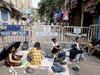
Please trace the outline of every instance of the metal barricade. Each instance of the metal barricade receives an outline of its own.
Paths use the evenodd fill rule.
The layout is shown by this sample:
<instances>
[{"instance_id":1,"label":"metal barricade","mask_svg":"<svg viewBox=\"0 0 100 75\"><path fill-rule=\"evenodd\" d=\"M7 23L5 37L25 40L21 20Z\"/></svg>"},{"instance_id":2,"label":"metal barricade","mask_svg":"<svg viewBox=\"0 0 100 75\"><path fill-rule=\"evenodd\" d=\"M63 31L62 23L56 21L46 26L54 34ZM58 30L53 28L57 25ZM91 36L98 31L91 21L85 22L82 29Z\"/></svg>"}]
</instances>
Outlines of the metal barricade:
<instances>
[{"instance_id":1,"label":"metal barricade","mask_svg":"<svg viewBox=\"0 0 100 75\"><path fill-rule=\"evenodd\" d=\"M30 34L29 36L30 31L29 30L28 31L29 27L25 25L16 25L16 26L21 28L18 30L12 30L14 31L10 30L9 31L10 27L9 28L7 31L7 26L5 31L0 31L0 35L1 33L0 38L0 42L1 40L0 44L0 48L2 48L6 46L8 44L12 42L21 41L21 42L25 41L29 41L29 38ZM14 24L12 27L13 29ZM3 26L2 25L2 27L3 27Z\"/></svg>"},{"instance_id":2,"label":"metal barricade","mask_svg":"<svg viewBox=\"0 0 100 75\"><path fill-rule=\"evenodd\" d=\"M78 36L82 38L81 42L82 41L87 41L88 39L88 37L89 27L84 27L70 26L64 26L64 27L57 25L51 27L51 31L53 31L54 33L54 31L58 33L57 40L61 41L70 42L74 39L73 38L77 37Z\"/></svg>"},{"instance_id":3,"label":"metal barricade","mask_svg":"<svg viewBox=\"0 0 100 75\"><path fill-rule=\"evenodd\" d=\"M89 29L89 36L88 37L90 41L93 39L100 40L100 25L98 24L94 24L90 26Z\"/></svg>"}]
</instances>

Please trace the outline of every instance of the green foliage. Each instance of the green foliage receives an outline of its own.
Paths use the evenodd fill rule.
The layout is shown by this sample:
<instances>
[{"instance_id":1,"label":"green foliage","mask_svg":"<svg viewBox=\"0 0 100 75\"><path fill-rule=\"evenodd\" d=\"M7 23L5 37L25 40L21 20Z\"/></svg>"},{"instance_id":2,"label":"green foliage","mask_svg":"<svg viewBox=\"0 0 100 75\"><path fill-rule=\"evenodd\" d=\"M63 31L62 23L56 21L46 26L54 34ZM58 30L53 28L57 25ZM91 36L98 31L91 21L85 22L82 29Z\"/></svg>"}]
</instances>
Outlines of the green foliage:
<instances>
[{"instance_id":1,"label":"green foliage","mask_svg":"<svg viewBox=\"0 0 100 75\"><path fill-rule=\"evenodd\" d=\"M100 2L100 0L95 0L98 2Z\"/></svg>"},{"instance_id":2,"label":"green foliage","mask_svg":"<svg viewBox=\"0 0 100 75\"><path fill-rule=\"evenodd\" d=\"M53 17L53 13L56 12L58 12L63 6L64 8L64 0L41 0L41 2L39 4L40 9L39 7L39 13L41 17L44 16L51 18Z\"/></svg>"}]
</instances>

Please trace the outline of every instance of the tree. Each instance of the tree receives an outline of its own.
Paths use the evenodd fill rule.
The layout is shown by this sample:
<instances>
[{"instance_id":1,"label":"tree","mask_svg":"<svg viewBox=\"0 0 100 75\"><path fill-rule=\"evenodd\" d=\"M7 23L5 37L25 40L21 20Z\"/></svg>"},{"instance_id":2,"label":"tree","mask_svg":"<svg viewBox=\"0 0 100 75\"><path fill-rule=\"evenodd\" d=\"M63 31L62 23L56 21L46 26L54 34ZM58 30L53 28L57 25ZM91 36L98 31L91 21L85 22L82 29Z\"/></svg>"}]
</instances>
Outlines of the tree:
<instances>
[{"instance_id":1,"label":"tree","mask_svg":"<svg viewBox=\"0 0 100 75\"><path fill-rule=\"evenodd\" d=\"M39 13L41 17L44 16L46 16L46 18L52 20L53 18L54 13L60 11L58 10L62 10L60 9L64 7L64 0L41 0L41 2L39 4Z\"/></svg>"}]
</instances>

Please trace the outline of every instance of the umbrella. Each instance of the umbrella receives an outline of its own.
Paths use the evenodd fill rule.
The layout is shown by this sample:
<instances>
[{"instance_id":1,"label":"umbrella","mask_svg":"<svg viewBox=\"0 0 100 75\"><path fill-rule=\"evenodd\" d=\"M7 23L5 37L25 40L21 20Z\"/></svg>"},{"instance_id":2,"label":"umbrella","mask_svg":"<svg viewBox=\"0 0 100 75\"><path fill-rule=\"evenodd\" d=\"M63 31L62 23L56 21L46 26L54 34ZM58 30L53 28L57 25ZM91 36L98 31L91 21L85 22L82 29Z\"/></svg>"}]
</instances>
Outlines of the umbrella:
<instances>
[{"instance_id":1,"label":"umbrella","mask_svg":"<svg viewBox=\"0 0 100 75\"><path fill-rule=\"evenodd\" d=\"M15 47L16 51L17 49L20 45L21 42L14 42L12 43L11 43L3 49L0 53L0 61L4 60L8 55L9 54L11 49L13 48L11 47Z\"/></svg>"}]
</instances>

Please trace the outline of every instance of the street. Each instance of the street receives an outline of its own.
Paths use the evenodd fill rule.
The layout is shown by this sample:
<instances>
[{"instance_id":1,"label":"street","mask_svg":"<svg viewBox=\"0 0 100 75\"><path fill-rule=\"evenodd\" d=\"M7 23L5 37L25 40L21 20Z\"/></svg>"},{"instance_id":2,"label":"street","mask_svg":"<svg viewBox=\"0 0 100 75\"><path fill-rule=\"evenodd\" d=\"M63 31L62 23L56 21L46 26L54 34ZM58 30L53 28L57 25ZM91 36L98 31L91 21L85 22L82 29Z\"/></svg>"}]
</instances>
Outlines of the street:
<instances>
[{"instance_id":1,"label":"street","mask_svg":"<svg viewBox=\"0 0 100 75\"><path fill-rule=\"evenodd\" d=\"M0 0L0 75L100 75L100 23L100 0Z\"/></svg>"},{"instance_id":2,"label":"street","mask_svg":"<svg viewBox=\"0 0 100 75\"><path fill-rule=\"evenodd\" d=\"M65 66L64 64L66 71L65 72L59 73L52 72L48 72L47 68L43 69L37 68L39 69L33 69L35 70L31 73L27 73L25 72L25 68L19 68L21 67L14 68L14 69L17 74L18 75L42 75L40 74L45 75L98 75L100 73L99 69L100 69L99 65L100 67L100 59L96 58L98 57L90 56L86 56L86 60L82 61L81 61L79 65L80 65L80 71L78 72L72 70L72 67L76 65L70 64L68 62L70 61L66 61L67 63ZM42 31L43 33L43 25L42 27L40 26L36 26L36 25L32 27L32 30L34 30L34 32L32 32L32 38L33 44L31 44L31 46L32 48L34 44L37 40L38 41L42 44L41 45L42 50L47 50L45 49L50 48L49 45L50 40L51 42L51 38L56 37L54 36L44 35L46 36L37 35L36 32ZM0 74L3 75L12 75L12 72L9 71L9 67L7 67L3 64L4 65L0 64ZM62 42L58 40L59 44L63 47L67 48L68 49L71 42L71 40L68 44L66 40L66 42ZM48 64L49 66L50 61ZM46 60L45 62L47 62Z\"/></svg>"},{"instance_id":3,"label":"street","mask_svg":"<svg viewBox=\"0 0 100 75\"><path fill-rule=\"evenodd\" d=\"M37 68L39 69L33 69L35 70L31 73L27 73L25 72L25 68L17 68L19 67L15 68L15 69L17 73L17 75L42 75L40 74L45 75L99 75L100 71L99 69L100 69L99 65L100 67L100 59L96 57L92 56L86 56L86 60L85 60L81 62L80 63L80 71L78 72L73 71L72 68L73 65L71 64L67 64L65 65L69 67L66 68L66 73L55 73L57 74L53 73L49 73L46 69L41 69ZM9 68L5 66L0 64L0 74L3 75L10 75L13 73L9 72ZM42 48L46 46L46 44L42 44Z\"/></svg>"}]
</instances>

